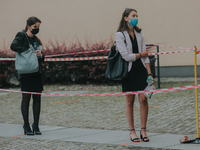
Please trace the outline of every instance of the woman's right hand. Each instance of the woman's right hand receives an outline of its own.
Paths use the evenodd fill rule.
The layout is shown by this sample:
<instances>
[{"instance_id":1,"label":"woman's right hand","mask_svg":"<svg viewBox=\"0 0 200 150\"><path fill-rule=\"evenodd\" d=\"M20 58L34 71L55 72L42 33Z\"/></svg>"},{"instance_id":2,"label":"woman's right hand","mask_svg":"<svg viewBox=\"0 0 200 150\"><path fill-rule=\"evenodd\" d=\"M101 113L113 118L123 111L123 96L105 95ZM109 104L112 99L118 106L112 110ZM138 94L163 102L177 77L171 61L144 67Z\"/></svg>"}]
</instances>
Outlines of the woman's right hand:
<instances>
[{"instance_id":1,"label":"woman's right hand","mask_svg":"<svg viewBox=\"0 0 200 150\"><path fill-rule=\"evenodd\" d=\"M141 52L142 57L148 57L148 51L147 50L143 50L145 51Z\"/></svg>"},{"instance_id":2,"label":"woman's right hand","mask_svg":"<svg viewBox=\"0 0 200 150\"><path fill-rule=\"evenodd\" d=\"M36 53L38 57L42 58L43 55L42 54L39 50L36 50L35 53Z\"/></svg>"}]
</instances>

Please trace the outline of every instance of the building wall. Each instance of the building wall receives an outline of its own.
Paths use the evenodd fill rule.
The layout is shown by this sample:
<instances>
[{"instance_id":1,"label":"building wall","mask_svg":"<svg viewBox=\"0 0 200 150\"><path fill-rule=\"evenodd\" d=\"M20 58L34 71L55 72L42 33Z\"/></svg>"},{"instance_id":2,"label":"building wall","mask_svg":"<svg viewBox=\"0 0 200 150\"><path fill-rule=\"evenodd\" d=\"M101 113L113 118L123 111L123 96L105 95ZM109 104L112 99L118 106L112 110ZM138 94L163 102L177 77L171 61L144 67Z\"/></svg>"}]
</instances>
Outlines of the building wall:
<instances>
[{"instance_id":1,"label":"building wall","mask_svg":"<svg viewBox=\"0 0 200 150\"><path fill-rule=\"evenodd\" d=\"M200 0L1 0L0 3L0 45L3 45L4 38L7 45L9 45L18 31L20 31L25 28L26 20L31 16L36 16L42 21L40 33L38 35L45 43L49 37L55 37L59 40L66 39L69 41L73 41L76 35L84 44L85 37L93 41L97 41L107 39L111 36L114 38L122 13L126 7L137 9L139 16L139 25L143 30L143 34L145 35L146 43L154 43L166 45L186 47L192 48L196 46L200 48L199 38L200 39L199 19L200 9L199 10ZM163 55L160 56L160 66L189 66L194 64L194 56L193 52L186 52L186 53ZM163 47L160 47L160 51L174 51L179 49L171 49Z\"/></svg>"}]
</instances>

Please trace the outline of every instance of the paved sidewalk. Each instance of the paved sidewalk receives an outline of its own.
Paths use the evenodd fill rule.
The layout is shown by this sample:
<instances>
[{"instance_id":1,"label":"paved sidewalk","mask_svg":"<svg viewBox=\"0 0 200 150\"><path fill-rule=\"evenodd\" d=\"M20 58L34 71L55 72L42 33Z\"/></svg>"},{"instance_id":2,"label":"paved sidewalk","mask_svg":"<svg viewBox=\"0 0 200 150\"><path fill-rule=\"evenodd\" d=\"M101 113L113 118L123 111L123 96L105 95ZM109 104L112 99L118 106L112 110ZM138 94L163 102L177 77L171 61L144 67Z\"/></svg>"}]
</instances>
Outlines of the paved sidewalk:
<instances>
[{"instance_id":1,"label":"paved sidewalk","mask_svg":"<svg viewBox=\"0 0 200 150\"><path fill-rule=\"evenodd\" d=\"M23 140L26 139L33 140L50 141L55 143L55 144L59 142L60 141L65 142L69 142L60 149L70 149L67 144L70 142L97 144L100 145L98 147L106 147L103 145L109 145L108 149L112 149L112 147L119 146L118 149L127 149L125 148L132 149L173 149L194 150L199 150L200 148L200 144L182 144L179 142L179 138L184 136L182 135L169 134L153 133L147 133L150 139L150 142L146 142L135 143L131 142L128 135L130 133L127 131L105 130L88 129L74 128L59 127L45 126L41 126L40 129L42 133L42 135L41 136L37 135L33 136L26 136L22 135L23 133L22 125L12 124L8 124L0 123L0 134L1 140L5 138L7 138L7 142L12 139L19 139ZM9 147L4 147L4 146L3 142L0 142L0 145L1 143L0 149L6 149ZM11 149L15 149L14 145L13 144ZM138 135L139 135L139 130L136 130ZM27 149L25 148L23 145L21 149ZM46 149L45 147L42 148ZM82 149L81 146L80 149ZM76 145L79 146L81 145Z\"/></svg>"}]
</instances>

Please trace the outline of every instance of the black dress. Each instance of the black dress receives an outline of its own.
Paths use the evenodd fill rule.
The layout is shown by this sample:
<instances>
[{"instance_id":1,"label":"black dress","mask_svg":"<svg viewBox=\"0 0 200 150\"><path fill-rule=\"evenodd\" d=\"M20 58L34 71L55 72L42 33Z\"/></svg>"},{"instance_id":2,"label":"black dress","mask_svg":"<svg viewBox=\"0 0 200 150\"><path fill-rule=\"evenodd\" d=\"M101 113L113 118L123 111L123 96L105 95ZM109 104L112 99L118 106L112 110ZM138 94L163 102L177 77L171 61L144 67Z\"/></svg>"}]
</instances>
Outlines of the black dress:
<instances>
[{"instance_id":1,"label":"black dress","mask_svg":"<svg viewBox=\"0 0 200 150\"><path fill-rule=\"evenodd\" d=\"M146 79L147 81L148 74L147 76L147 71L142 62L141 59L138 59L134 62L132 62L132 66L130 71L128 73L128 77L122 80L122 90L123 92L138 91L144 90L146 88L147 84ZM134 41L132 37L132 36L129 35L132 43L132 47L133 53L138 53L138 46L135 34L134 37Z\"/></svg>"},{"instance_id":2,"label":"black dress","mask_svg":"<svg viewBox=\"0 0 200 150\"><path fill-rule=\"evenodd\" d=\"M42 68L41 62L45 61L44 60L44 55L43 53L43 58L38 57L39 67L39 68L38 72L34 73L26 74L18 74L18 78L20 83L21 89L21 91L35 92L39 92L43 91L43 86L44 72ZM20 52L18 53L25 51L29 49L29 43L26 38L25 35L26 34L25 31L21 31L23 32L18 32L16 36L11 45L11 49L16 52ZM36 36L31 37L27 36L32 46L35 41L37 46L41 45L40 44L40 40L39 42Z\"/></svg>"}]
</instances>

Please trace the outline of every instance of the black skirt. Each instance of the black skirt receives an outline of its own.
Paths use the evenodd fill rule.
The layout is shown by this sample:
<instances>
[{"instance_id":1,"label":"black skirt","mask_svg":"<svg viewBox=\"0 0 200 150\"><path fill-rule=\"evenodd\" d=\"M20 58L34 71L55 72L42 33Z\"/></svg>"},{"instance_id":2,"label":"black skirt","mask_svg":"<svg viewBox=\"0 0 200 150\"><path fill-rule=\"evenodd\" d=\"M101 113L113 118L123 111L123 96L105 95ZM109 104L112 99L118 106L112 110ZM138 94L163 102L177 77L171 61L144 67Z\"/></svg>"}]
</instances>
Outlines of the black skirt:
<instances>
[{"instance_id":1,"label":"black skirt","mask_svg":"<svg viewBox=\"0 0 200 150\"><path fill-rule=\"evenodd\" d=\"M20 79L19 82L20 80L21 91L34 92L39 92L43 91L43 82L41 76L41 74L37 74L37 75L25 77Z\"/></svg>"},{"instance_id":2,"label":"black skirt","mask_svg":"<svg viewBox=\"0 0 200 150\"><path fill-rule=\"evenodd\" d=\"M145 89L147 85L147 82L146 82L148 75L147 77L147 72L146 68L143 68L145 67L139 69L139 68L135 69L133 64L131 69L129 73L128 71L128 77L122 80L122 91L125 92L137 91L141 91Z\"/></svg>"},{"instance_id":3,"label":"black skirt","mask_svg":"<svg viewBox=\"0 0 200 150\"><path fill-rule=\"evenodd\" d=\"M146 82L148 75L147 76L147 71L142 62L141 59L138 59L134 62L132 62L132 67L130 71L129 73L128 71L128 77L122 80L122 90L123 92L140 91L145 89L147 85L147 82ZM138 47L137 40L135 34L134 35L134 40L130 35L130 37L132 44L132 52L134 53L138 53Z\"/></svg>"}]
</instances>

